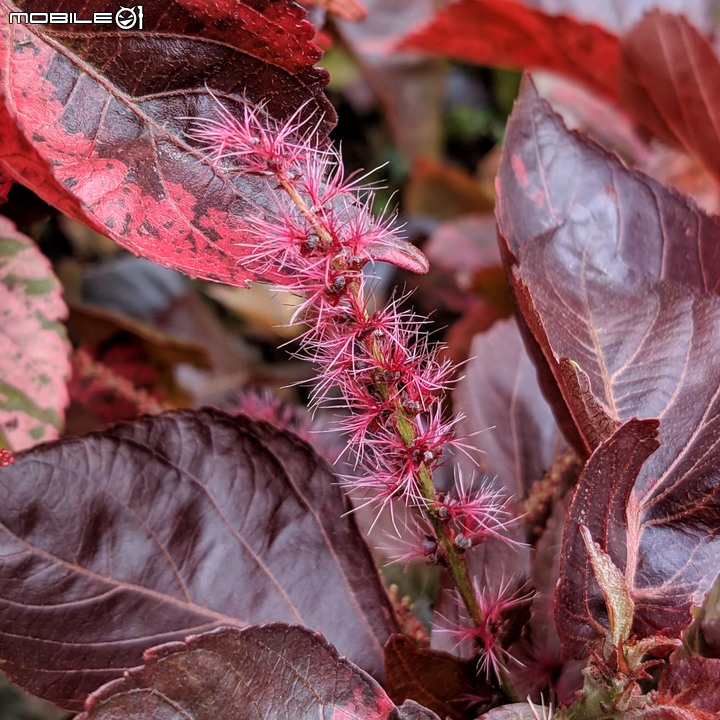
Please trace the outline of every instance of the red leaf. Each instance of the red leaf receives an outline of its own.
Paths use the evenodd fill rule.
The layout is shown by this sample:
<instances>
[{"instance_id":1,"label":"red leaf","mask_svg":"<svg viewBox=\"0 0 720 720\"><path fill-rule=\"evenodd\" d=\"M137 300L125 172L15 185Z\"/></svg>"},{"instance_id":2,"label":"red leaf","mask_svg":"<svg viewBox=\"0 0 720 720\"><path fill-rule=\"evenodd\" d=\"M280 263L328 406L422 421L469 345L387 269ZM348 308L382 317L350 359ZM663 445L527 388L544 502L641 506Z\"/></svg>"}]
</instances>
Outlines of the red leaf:
<instances>
[{"instance_id":1,"label":"red leaf","mask_svg":"<svg viewBox=\"0 0 720 720\"><path fill-rule=\"evenodd\" d=\"M212 410L166 413L75 440L65 440L18 455L15 464L0 473L4 501L0 509L0 573L5 580L0 588L0 653L5 671L19 684L56 703L76 710L87 693L138 662L148 646L224 625L243 625L274 620L300 623L320 631L351 659L379 677L383 671L383 645L397 628L390 604L380 583L369 552L356 527L331 470L304 442L271 426Z\"/></svg>"},{"instance_id":2,"label":"red leaf","mask_svg":"<svg viewBox=\"0 0 720 720\"><path fill-rule=\"evenodd\" d=\"M563 73L586 83L596 90L614 99L617 94L617 76L619 61L619 41L616 35L595 24L586 23L569 15L551 14L523 3L510 0L460 0L437 13L427 24L416 30L401 41L399 48L420 50L478 64L507 66L519 68L543 68Z\"/></svg>"},{"instance_id":3,"label":"red leaf","mask_svg":"<svg viewBox=\"0 0 720 720\"><path fill-rule=\"evenodd\" d=\"M720 61L708 39L683 17L655 12L648 15L622 39L622 69L620 75L620 84L624 102L639 122L668 143L682 146L701 161L716 180L720 180Z\"/></svg>"},{"instance_id":4,"label":"red leaf","mask_svg":"<svg viewBox=\"0 0 720 720\"><path fill-rule=\"evenodd\" d=\"M701 0L691 3L686 0L628 0L622 3L586 2L582 0L460 0L441 9L430 21L413 31L399 43L399 48L422 50L478 64L553 70L581 81L611 99L618 98L618 73L620 65L620 38L652 8L684 14L694 25L708 35L712 35L715 28L715 7L712 0Z\"/></svg>"},{"instance_id":5,"label":"red leaf","mask_svg":"<svg viewBox=\"0 0 720 720\"><path fill-rule=\"evenodd\" d=\"M690 706L709 711L720 712L720 659L700 657L691 657L676 660L671 663L661 676L658 688L658 701L668 705Z\"/></svg>"},{"instance_id":6,"label":"red leaf","mask_svg":"<svg viewBox=\"0 0 720 720\"><path fill-rule=\"evenodd\" d=\"M15 177L53 205L138 254L191 275L238 284L248 278L237 244L247 230L243 215L259 212L273 201L267 189L249 179L238 180L210 162L187 139L188 117L207 117L214 111L216 95L230 108L246 97L255 102L264 101L272 118L285 118L306 102L304 113L324 113L320 139L332 124L335 115L321 92L328 75L312 66L320 52L312 43L313 27L303 21L304 11L287 0L271 0L261 3L223 0L210 5L192 0L178 0L144 5L144 30L116 32L112 25L95 25L79 34L59 25L35 26L8 23L8 13L15 11L46 11L54 9L39 0L1 1L0 40L3 60L0 69L0 145L4 164ZM102 0L90 0L77 15L117 8Z\"/></svg>"},{"instance_id":7,"label":"red leaf","mask_svg":"<svg viewBox=\"0 0 720 720\"><path fill-rule=\"evenodd\" d=\"M720 366L710 360L720 351L720 301L716 295L720 273L719 222L699 211L693 203L640 174L627 171L620 162L591 143L570 134L527 82L509 125L499 179L498 221L521 311L540 356L546 385L555 387L552 400L561 417L570 419L587 452L597 448L577 487L565 536L565 555L557 615L567 649L578 657L587 653L590 645L604 637L607 623L603 601L577 534L577 522L589 526L593 538L624 574L636 606L634 631L641 637L663 632L675 638L690 621L689 607L708 587L720 569L719 541L711 532L720 519L720 478L714 470L720 462L717 425L720 414ZM608 438L614 424L634 418L660 418L660 449L648 459L655 446L653 422L632 421ZM612 504L606 492L615 487ZM597 417L587 410L599 408Z\"/></svg>"},{"instance_id":8,"label":"red leaf","mask_svg":"<svg viewBox=\"0 0 720 720\"><path fill-rule=\"evenodd\" d=\"M338 719L389 720L439 720L435 714L414 704L398 709L374 680L338 654L321 636L304 628L280 623L239 630L232 628L190 637L183 643L173 643L153 648L144 654L145 665L127 672L124 678L104 686L88 699L86 712L77 716L77 720L139 720L182 717L188 720L236 720L242 718L272 718L276 720L302 720L323 717Z\"/></svg>"},{"instance_id":9,"label":"red leaf","mask_svg":"<svg viewBox=\"0 0 720 720\"><path fill-rule=\"evenodd\" d=\"M55 439L61 428L68 399L66 382L70 373L69 350L65 329L61 322L68 313L61 296L61 287L53 273L50 263L29 238L18 232L10 221L0 216L0 333L3 337L0 358L0 445L20 451L41 441Z\"/></svg>"}]
</instances>

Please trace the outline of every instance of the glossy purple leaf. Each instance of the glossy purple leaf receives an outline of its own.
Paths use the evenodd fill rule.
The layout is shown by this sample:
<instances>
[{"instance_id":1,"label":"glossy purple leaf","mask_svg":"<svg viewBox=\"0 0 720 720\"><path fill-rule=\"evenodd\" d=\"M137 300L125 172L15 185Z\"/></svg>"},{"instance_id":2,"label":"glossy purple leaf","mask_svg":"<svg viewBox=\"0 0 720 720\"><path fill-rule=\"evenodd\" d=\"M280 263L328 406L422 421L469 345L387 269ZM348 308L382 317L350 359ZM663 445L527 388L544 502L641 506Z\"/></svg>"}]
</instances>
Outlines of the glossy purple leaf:
<instances>
[{"instance_id":1,"label":"glossy purple leaf","mask_svg":"<svg viewBox=\"0 0 720 720\"><path fill-rule=\"evenodd\" d=\"M336 720L439 720L435 714L413 703L398 709L373 679L344 658L319 635L305 628L277 623L240 629L228 628L188 638L184 643L173 643L153 648L144 654L145 664L126 673L123 679L110 683L93 694L88 700L86 712L78 716L76 720L134 720L182 718L186 720L243 720L253 718L268 720L314 720L321 717Z\"/></svg>"},{"instance_id":2,"label":"glossy purple leaf","mask_svg":"<svg viewBox=\"0 0 720 720\"><path fill-rule=\"evenodd\" d=\"M64 707L78 710L86 694L139 662L145 648L224 625L242 626L276 620L302 624L322 632L340 651L372 674L383 675L383 644L398 627L367 548L358 531L331 470L308 445L288 432L213 410L172 412L117 426L105 432L45 445L19 455L14 465L0 471L3 500L0 516L0 650L4 670L21 686Z\"/></svg>"},{"instance_id":3,"label":"glossy purple leaf","mask_svg":"<svg viewBox=\"0 0 720 720\"><path fill-rule=\"evenodd\" d=\"M598 448L578 485L565 538L565 562L559 594L559 624L567 650L578 656L587 654L588 645L604 637L607 619L584 549L578 545L577 522L589 526L593 538L625 574L636 605L635 630L641 636L662 632L676 637L690 620L689 610L720 570L720 545L712 530L720 519L720 367L714 360L720 350L720 299L716 296L720 278L720 221L701 213L693 202L632 171L591 142L569 132L527 81L508 128L499 178L499 227L520 311L547 391L562 424L586 455ZM654 423L618 425L632 418L659 418L659 449L655 453ZM613 503L607 504L607 487L614 484L617 494Z\"/></svg>"}]
</instances>

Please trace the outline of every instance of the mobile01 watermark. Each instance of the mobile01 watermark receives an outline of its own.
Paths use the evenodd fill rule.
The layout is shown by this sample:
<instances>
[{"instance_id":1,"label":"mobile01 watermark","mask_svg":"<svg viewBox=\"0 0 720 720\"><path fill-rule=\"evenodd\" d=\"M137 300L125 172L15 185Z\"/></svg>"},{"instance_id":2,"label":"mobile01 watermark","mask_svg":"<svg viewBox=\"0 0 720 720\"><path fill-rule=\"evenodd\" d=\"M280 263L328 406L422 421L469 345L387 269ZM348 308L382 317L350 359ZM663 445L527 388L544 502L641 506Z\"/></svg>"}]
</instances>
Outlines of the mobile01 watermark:
<instances>
[{"instance_id":1,"label":"mobile01 watermark","mask_svg":"<svg viewBox=\"0 0 720 720\"><path fill-rule=\"evenodd\" d=\"M42 25L100 25L113 24L123 30L143 30L143 5L138 5L131 7L121 7L115 12L94 12L91 16L81 17L82 13L70 12L12 12L9 16L9 24Z\"/></svg>"}]
</instances>

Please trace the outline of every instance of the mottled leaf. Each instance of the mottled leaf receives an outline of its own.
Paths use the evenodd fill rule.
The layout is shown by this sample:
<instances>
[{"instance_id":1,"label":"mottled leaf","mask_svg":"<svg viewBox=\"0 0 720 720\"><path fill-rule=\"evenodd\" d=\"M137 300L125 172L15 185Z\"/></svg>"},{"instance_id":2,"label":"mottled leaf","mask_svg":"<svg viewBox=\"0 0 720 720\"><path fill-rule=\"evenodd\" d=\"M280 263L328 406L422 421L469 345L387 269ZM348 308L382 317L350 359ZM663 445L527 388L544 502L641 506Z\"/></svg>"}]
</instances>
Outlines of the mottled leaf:
<instances>
[{"instance_id":1,"label":"mottled leaf","mask_svg":"<svg viewBox=\"0 0 720 720\"><path fill-rule=\"evenodd\" d=\"M605 609L577 531L577 522L588 526L595 541L625 575L636 609L634 630L640 637L660 632L675 637L690 622L689 607L707 589L720 568L717 539L712 535L720 517L720 368L713 360L720 348L720 300L716 295L720 270L719 220L706 216L690 201L638 173L629 172L619 161L591 143L570 133L527 83L509 126L499 180L498 220L518 304L553 405L561 420L574 428L582 451L597 449L578 486L565 539L566 563L560 590L559 626L568 650L578 657L588 653L587 643L606 635ZM654 423L628 424L614 433L618 423L634 418L660 418L660 449L647 460L656 445ZM608 487L616 487L615 503L607 504Z\"/></svg>"},{"instance_id":2,"label":"mottled leaf","mask_svg":"<svg viewBox=\"0 0 720 720\"><path fill-rule=\"evenodd\" d=\"M171 412L81 438L45 445L19 455L12 466L0 472L3 502L0 512L0 656L9 675L33 693L75 710L88 692L138 663L146 647L225 625L244 625L276 620L302 624L322 632L345 655L373 674L383 674L383 645L397 625L369 553L347 508L332 471L306 444L288 432L213 410Z\"/></svg>"},{"instance_id":3,"label":"mottled leaf","mask_svg":"<svg viewBox=\"0 0 720 720\"><path fill-rule=\"evenodd\" d=\"M113 25L83 25L83 33L67 25L8 24L11 11L42 12L57 9L42 0L1 0L0 5L0 149L0 158L11 175L59 209L120 243L134 253L191 275L237 284L249 277L242 265L238 242L248 230L243 216L273 206L267 185L250 179L239 180L217 165L213 165L185 136L192 118L209 118L216 110L216 97L235 112L242 98L265 103L271 117L284 119L306 103L304 114L323 113L319 141L334 121L334 114L321 91L327 79L325 71L311 67L321 53L311 41L314 30L303 18L305 11L287 0L222 0L212 3L182 0L143 4L143 29L120 31ZM88 0L72 7L82 19L97 11L117 11L117 2Z\"/></svg>"},{"instance_id":4,"label":"mottled leaf","mask_svg":"<svg viewBox=\"0 0 720 720\"><path fill-rule=\"evenodd\" d=\"M464 661L445 653L418 647L414 641L405 635L394 635L386 645L385 652L387 691L392 700L397 703L411 699L434 711L443 719L464 720L467 716L468 705L471 700L489 700L492 696L492 689L483 683L478 675L475 661Z\"/></svg>"},{"instance_id":5,"label":"mottled leaf","mask_svg":"<svg viewBox=\"0 0 720 720\"><path fill-rule=\"evenodd\" d=\"M64 326L59 322L67 316L67 310L61 296L61 286L52 271L50 263L30 239L17 231L10 221L0 216L0 338L0 446L20 450L56 437L61 428L68 397L66 383L70 372L69 349Z\"/></svg>"},{"instance_id":6,"label":"mottled leaf","mask_svg":"<svg viewBox=\"0 0 720 720\"><path fill-rule=\"evenodd\" d=\"M709 40L683 17L654 12L649 14L623 38L620 83L624 104L642 125L670 144L679 145L701 161L716 180L720 180L720 60Z\"/></svg>"},{"instance_id":7,"label":"mottled leaf","mask_svg":"<svg viewBox=\"0 0 720 720\"><path fill-rule=\"evenodd\" d=\"M272 720L313 720L321 717L336 720L439 720L435 714L414 704L406 708L396 708L380 686L369 676L344 658L319 635L305 628L277 623L240 629L229 628L188 638L184 643L172 643L153 648L144 654L145 664L126 673L123 679L110 683L89 697L86 711L78 716L78 720L145 720L150 716L158 720L168 720L181 717L185 720L242 720L252 718Z\"/></svg>"}]
</instances>

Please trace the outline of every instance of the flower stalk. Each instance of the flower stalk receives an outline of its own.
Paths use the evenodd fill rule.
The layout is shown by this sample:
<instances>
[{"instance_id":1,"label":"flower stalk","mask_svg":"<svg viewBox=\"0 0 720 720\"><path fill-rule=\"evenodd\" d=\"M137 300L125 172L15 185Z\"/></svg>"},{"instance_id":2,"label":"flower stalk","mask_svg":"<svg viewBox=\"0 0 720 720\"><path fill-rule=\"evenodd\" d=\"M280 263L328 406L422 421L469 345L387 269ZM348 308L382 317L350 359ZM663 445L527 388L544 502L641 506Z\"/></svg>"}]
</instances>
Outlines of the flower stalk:
<instances>
[{"instance_id":1,"label":"flower stalk","mask_svg":"<svg viewBox=\"0 0 720 720\"><path fill-rule=\"evenodd\" d=\"M460 418L444 419L440 396L450 383L455 367L430 345L423 327L428 320L401 308L396 297L380 310L371 311L363 267L380 260L417 272L427 272L425 256L398 235L393 216L376 217L371 210L374 190L360 178L346 178L337 152L317 148L313 129L300 119L300 111L283 124L276 123L259 107L244 103L239 119L218 102L216 119L194 119L188 136L208 150L220 171L265 177L274 193L276 208L251 220L248 241L239 246L244 265L259 277L304 297L292 320L305 326L298 355L313 362L320 372L312 396L313 406L336 407L349 411L339 424L346 434L356 473L344 479L348 490L371 497L367 502L391 511L396 501L420 509L435 540L434 561L447 567L474 627L487 631L487 619L466 565L466 552L490 537L504 539L504 529L513 519L506 501L488 487L465 488L459 475L454 493L438 493L433 481L433 472L446 458L449 447L464 449L454 430ZM487 666L500 666L496 657Z\"/></svg>"}]
</instances>

